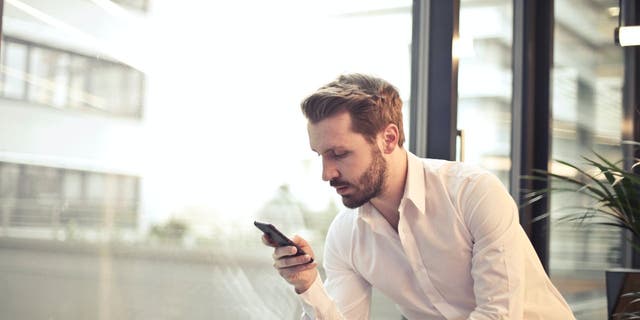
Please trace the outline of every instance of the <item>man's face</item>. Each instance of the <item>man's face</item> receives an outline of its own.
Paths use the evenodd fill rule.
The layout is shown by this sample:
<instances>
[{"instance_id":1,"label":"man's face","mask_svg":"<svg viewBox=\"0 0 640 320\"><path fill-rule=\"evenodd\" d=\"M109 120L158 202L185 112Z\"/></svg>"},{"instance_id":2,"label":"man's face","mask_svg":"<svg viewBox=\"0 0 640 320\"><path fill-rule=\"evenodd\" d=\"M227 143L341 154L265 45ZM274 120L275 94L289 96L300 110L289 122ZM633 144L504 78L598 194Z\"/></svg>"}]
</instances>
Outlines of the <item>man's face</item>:
<instances>
[{"instance_id":1,"label":"man's face","mask_svg":"<svg viewBox=\"0 0 640 320\"><path fill-rule=\"evenodd\" d=\"M323 120L315 124L308 124L308 131L311 149L321 155L323 167L322 179L330 182L331 186L335 187L338 194L342 196L343 204L350 208L355 208L360 206L377 196L383 191L387 174L386 161L377 145L369 143L362 134L353 132L351 128L351 118L348 113L343 112Z\"/></svg>"}]
</instances>

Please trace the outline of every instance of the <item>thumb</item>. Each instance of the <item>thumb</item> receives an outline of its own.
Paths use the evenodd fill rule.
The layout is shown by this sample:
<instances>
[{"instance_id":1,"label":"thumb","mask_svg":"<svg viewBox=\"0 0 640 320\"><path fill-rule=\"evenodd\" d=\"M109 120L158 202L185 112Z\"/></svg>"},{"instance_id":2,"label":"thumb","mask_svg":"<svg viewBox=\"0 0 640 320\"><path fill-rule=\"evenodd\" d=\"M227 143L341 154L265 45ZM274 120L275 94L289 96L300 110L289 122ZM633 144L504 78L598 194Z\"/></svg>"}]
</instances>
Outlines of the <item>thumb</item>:
<instances>
[{"instance_id":1,"label":"thumb","mask_svg":"<svg viewBox=\"0 0 640 320\"><path fill-rule=\"evenodd\" d=\"M293 236L291 240L303 250L308 254L314 257L313 251L311 248L311 247L305 239L300 236L296 234L296 235Z\"/></svg>"},{"instance_id":2,"label":"thumb","mask_svg":"<svg viewBox=\"0 0 640 320\"><path fill-rule=\"evenodd\" d=\"M294 234L291 240L296 244L300 246L308 246L308 244L306 240L297 234Z\"/></svg>"}]
</instances>

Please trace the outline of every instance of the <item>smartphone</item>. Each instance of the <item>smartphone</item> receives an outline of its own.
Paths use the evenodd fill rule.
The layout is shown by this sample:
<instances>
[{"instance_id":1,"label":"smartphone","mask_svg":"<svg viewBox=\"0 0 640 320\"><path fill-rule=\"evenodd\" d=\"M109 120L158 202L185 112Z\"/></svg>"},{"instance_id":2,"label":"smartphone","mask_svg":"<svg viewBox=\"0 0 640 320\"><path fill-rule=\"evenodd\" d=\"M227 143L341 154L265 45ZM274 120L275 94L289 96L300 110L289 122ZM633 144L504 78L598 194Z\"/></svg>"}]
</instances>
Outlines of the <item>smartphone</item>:
<instances>
[{"instance_id":1,"label":"smartphone","mask_svg":"<svg viewBox=\"0 0 640 320\"><path fill-rule=\"evenodd\" d=\"M307 254L303 250L292 241L279 231L276 227L271 224L254 221L254 225L259 229L269 236L271 240L279 246L293 246L297 248L297 253L291 256L298 256ZM312 258L310 262L314 262Z\"/></svg>"}]
</instances>

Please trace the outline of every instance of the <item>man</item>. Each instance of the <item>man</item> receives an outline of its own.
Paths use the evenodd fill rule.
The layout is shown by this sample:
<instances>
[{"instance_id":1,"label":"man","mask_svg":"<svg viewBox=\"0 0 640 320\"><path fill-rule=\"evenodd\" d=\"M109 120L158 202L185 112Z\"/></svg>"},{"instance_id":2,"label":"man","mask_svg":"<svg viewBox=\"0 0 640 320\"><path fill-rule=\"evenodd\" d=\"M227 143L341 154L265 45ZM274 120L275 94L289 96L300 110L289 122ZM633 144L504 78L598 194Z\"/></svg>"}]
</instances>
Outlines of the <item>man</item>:
<instances>
[{"instance_id":1,"label":"man","mask_svg":"<svg viewBox=\"0 0 640 320\"><path fill-rule=\"evenodd\" d=\"M313 251L304 239L295 236L294 241L307 255L292 257L296 247L276 247L274 251L274 266L283 278L293 285L303 304L303 319L368 319L370 310L371 288L375 287L395 302L403 315L409 319L574 319L569 307L548 277L519 223L517 207L498 179L481 169L459 163L432 159L421 159L403 149L402 103L396 89L384 80L360 74L342 76L321 88L302 102L302 110L308 120L308 131L311 149L322 157L322 178L335 188L348 210L340 213L333 221L327 235L323 264L327 279L322 283L313 259ZM275 247L268 237L263 236L265 244Z\"/></svg>"}]
</instances>

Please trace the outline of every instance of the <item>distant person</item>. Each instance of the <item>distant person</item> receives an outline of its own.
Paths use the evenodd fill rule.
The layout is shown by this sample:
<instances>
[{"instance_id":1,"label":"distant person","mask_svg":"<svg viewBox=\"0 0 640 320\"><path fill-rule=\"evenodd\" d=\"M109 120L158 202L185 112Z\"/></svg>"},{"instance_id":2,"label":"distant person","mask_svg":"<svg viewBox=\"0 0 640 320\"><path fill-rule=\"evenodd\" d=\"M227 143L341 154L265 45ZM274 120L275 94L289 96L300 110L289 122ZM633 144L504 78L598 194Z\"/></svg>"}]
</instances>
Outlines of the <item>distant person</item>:
<instances>
[{"instance_id":1,"label":"distant person","mask_svg":"<svg viewBox=\"0 0 640 320\"><path fill-rule=\"evenodd\" d=\"M308 121L308 132L311 149L322 157L322 178L334 187L348 209L335 216L327 235L323 263L327 278L322 282L315 262L310 262L314 253L307 242L298 236L293 239L308 255L291 257L296 247L277 247L274 251L274 266L283 278L294 287L303 304L303 319L369 319L372 287L376 288L396 303L403 316L409 319L574 319L570 308L547 276L531 244L519 223L517 206L496 176L475 167L457 162L419 158L405 150L402 117L402 102L396 89L385 80L360 74L344 75L322 87L302 102L302 110ZM276 247L267 235L262 237L265 244Z\"/></svg>"}]
</instances>

